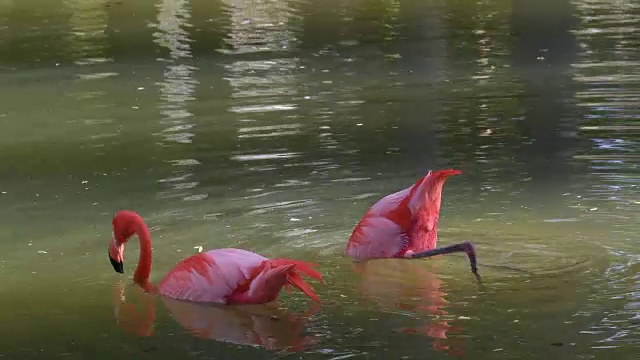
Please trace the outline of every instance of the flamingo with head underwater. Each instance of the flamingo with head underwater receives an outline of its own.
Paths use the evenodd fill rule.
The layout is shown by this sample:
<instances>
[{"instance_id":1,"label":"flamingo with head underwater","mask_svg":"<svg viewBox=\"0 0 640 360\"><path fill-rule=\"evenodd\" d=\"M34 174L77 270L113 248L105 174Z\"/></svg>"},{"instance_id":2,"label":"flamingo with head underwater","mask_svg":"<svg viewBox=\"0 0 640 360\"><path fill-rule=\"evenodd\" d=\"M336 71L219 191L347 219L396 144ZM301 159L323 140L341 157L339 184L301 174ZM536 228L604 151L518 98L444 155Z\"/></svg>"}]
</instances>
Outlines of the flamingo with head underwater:
<instances>
[{"instance_id":1,"label":"flamingo with head underwater","mask_svg":"<svg viewBox=\"0 0 640 360\"><path fill-rule=\"evenodd\" d=\"M149 282L152 259L152 245L149 231L141 216L134 211L122 210L116 213L112 221L113 235L109 245L109 257L115 271L123 274L123 256L125 245L134 233L138 236L140 243L140 258L132 280L146 291L157 293L173 299L204 303L235 304L261 304L275 301L283 287L290 291L289 285L295 287L312 299L319 302L318 297L311 286L303 279L302 275L322 281L322 275L314 269L315 264L284 258L271 259L249 251L234 248L218 249L189 256L180 262L155 286Z\"/></svg>"},{"instance_id":2,"label":"flamingo with head underwater","mask_svg":"<svg viewBox=\"0 0 640 360\"><path fill-rule=\"evenodd\" d=\"M441 203L441 194L444 183L449 176L461 174L460 170L450 170L431 171L409 187L384 197L371 206L352 232L345 250L346 255L359 260L390 258L416 259L457 252L465 252L469 258L472 272L479 278L474 245L468 241L436 249L437 237L437 227Z\"/></svg>"}]
</instances>

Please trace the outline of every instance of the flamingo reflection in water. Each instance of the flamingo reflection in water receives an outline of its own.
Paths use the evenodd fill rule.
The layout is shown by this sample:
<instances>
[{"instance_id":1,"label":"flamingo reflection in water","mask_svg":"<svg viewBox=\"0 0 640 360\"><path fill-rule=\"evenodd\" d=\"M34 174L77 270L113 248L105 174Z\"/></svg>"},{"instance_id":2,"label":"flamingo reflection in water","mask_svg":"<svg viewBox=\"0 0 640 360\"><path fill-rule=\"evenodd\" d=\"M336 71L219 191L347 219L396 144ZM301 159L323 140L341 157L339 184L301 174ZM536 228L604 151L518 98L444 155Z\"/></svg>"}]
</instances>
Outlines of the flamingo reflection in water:
<instances>
[{"instance_id":1,"label":"flamingo reflection in water","mask_svg":"<svg viewBox=\"0 0 640 360\"><path fill-rule=\"evenodd\" d=\"M314 304L312 308L304 314L298 315L279 309L273 304L243 305L239 306L228 305L203 304L173 299L161 296L162 301L173 317L183 328L196 337L243 345L255 346L284 353L303 351L306 347L316 344L317 340L313 337L305 335L305 326L309 318L319 310L319 305ZM125 293L125 287L123 283L117 283L114 287L113 303L115 308L116 321L121 328L138 336L152 336L156 317L156 296L145 293L137 287L131 287L131 291L136 294L132 297L141 301L130 302Z\"/></svg>"},{"instance_id":2,"label":"flamingo reflection in water","mask_svg":"<svg viewBox=\"0 0 640 360\"><path fill-rule=\"evenodd\" d=\"M395 329L400 332L425 336L434 339L433 344L434 349L456 356L463 356L462 339L452 339L447 336L453 332L459 332L462 328L453 326L450 313L446 310L448 302L445 298L447 294L442 290L443 282L435 270L428 270L423 267L424 263L399 259L388 259L383 261L376 261L354 262L354 270L359 276L358 288L365 297L383 307L392 307L399 310L413 312L419 317L425 313L437 319L423 319L420 326Z\"/></svg>"}]
</instances>

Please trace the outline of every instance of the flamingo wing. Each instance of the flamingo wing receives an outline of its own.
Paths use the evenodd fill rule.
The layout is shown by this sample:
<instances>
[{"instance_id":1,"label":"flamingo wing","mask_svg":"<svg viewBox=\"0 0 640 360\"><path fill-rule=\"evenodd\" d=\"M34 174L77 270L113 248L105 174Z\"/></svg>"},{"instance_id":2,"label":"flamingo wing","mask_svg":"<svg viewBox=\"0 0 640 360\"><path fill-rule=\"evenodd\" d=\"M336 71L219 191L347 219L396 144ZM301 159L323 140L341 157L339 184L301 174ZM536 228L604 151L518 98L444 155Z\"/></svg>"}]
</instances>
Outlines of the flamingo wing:
<instances>
[{"instance_id":1,"label":"flamingo wing","mask_svg":"<svg viewBox=\"0 0 640 360\"><path fill-rule=\"evenodd\" d=\"M404 189L388 195L379 200L375 203L369 208L368 213L374 215L384 215L394 210L404 202L406 202L409 195L411 191L412 187L409 187Z\"/></svg>"},{"instance_id":2,"label":"flamingo wing","mask_svg":"<svg viewBox=\"0 0 640 360\"><path fill-rule=\"evenodd\" d=\"M364 259L369 258L388 258L393 257L402 252L406 242L406 236L400 225L383 216L378 216L373 215L364 217L356 227L351 236L347 245L346 254L354 258Z\"/></svg>"},{"instance_id":3,"label":"flamingo wing","mask_svg":"<svg viewBox=\"0 0 640 360\"><path fill-rule=\"evenodd\" d=\"M266 258L260 255L242 249L218 249L193 255L181 261L165 276L158 286L158 290L161 294L174 299L202 302L227 304L227 298L240 286L255 276L254 271L260 267Z\"/></svg>"},{"instance_id":4,"label":"flamingo wing","mask_svg":"<svg viewBox=\"0 0 640 360\"><path fill-rule=\"evenodd\" d=\"M346 250L346 255L356 258L384 258L395 257L405 249L408 243L408 239L406 233L411 223L411 212L408 206L409 197L411 193L412 187L410 187L386 196L375 203L367 212L355 228L348 242Z\"/></svg>"}]
</instances>

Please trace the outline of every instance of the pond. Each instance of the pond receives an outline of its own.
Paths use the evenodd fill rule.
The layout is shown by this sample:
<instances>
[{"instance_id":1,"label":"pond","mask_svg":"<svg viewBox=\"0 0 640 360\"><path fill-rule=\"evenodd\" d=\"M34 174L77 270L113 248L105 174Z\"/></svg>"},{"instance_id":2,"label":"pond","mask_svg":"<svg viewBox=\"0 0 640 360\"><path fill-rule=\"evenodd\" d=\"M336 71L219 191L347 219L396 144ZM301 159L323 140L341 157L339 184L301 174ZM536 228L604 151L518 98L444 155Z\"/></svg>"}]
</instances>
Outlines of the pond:
<instances>
[{"instance_id":1,"label":"pond","mask_svg":"<svg viewBox=\"0 0 640 360\"><path fill-rule=\"evenodd\" d=\"M640 247L640 171L640 5L633 1L579 0L346 0L0 0L0 236L0 357L11 359L384 359L447 359L634 358L640 348ZM158 281L178 261L202 248L240 247L268 256L290 257L317 263L327 284L312 282L322 301L317 307L299 292L283 293L277 305L234 308L202 307L143 295L131 282L139 245L128 245L124 276L114 272L106 255L113 213L121 208L137 210L149 225L154 245L151 281ZM464 254L412 261L380 260L359 268L343 254L349 235L368 207L383 196L409 186L431 169L461 169L444 187L439 230L440 246L468 240L476 243L483 284L477 285Z\"/></svg>"}]
</instances>

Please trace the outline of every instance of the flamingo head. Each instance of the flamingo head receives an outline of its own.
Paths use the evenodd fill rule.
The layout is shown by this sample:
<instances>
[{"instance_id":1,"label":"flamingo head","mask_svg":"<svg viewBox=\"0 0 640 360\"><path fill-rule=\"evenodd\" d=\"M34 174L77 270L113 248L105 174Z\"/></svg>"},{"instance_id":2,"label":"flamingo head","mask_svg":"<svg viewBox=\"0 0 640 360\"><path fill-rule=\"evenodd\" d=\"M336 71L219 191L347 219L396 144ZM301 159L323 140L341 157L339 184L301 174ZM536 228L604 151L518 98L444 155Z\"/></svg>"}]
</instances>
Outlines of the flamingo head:
<instances>
[{"instance_id":1,"label":"flamingo head","mask_svg":"<svg viewBox=\"0 0 640 360\"><path fill-rule=\"evenodd\" d=\"M111 239L108 252L110 261L115 271L119 273L124 273L123 257L124 251L124 245L135 232L136 226L139 222L139 215L135 212L123 210L116 213L112 221L112 226L113 226Z\"/></svg>"}]
</instances>

